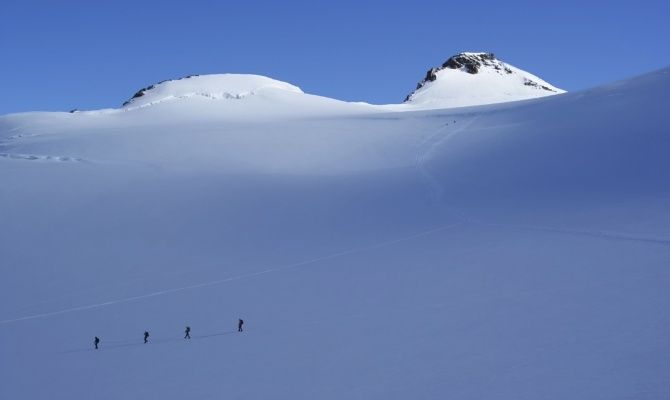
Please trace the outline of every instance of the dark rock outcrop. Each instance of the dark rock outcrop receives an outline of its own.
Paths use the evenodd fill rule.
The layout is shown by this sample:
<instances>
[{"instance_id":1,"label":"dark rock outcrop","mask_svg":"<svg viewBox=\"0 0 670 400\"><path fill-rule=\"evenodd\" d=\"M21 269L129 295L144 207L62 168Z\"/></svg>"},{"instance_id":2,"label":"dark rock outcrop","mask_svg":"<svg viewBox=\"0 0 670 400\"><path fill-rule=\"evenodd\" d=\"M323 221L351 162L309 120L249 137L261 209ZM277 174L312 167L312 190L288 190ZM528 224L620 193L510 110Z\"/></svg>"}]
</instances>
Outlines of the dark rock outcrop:
<instances>
[{"instance_id":1,"label":"dark rock outcrop","mask_svg":"<svg viewBox=\"0 0 670 400\"><path fill-rule=\"evenodd\" d=\"M448 68L453 69L458 69L462 68L467 72L471 74L477 74L481 66L485 65L494 67L498 66L494 53L479 53L473 54L461 53L450 58L442 64L442 69Z\"/></svg>"},{"instance_id":2,"label":"dark rock outcrop","mask_svg":"<svg viewBox=\"0 0 670 400\"><path fill-rule=\"evenodd\" d=\"M533 81L526 78L524 80L524 84L525 86L529 86L553 92L555 92L557 91L553 89L543 85L541 85L538 83Z\"/></svg>"}]
</instances>

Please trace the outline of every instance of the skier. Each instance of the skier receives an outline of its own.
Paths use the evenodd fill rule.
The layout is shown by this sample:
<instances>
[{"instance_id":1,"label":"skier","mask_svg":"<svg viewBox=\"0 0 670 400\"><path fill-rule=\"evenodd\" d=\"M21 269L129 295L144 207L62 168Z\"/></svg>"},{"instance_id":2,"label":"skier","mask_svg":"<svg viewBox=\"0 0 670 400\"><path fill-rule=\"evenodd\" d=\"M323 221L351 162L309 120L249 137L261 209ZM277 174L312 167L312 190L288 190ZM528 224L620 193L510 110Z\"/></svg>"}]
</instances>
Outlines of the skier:
<instances>
[{"instance_id":1,"label":"skier","mask_svg":"<svg viewBox=\"0 0 670 400\"><path fill-rule=\"evenodd\" d=\"M185 334L184 339L189 339L191 338L190 333L191 328L188 326L186 326L185 330Z\"/></svg>"},{"instance_id":2,"label":"skier","mask_svg":"<svg viewBox=\"0 0 670 400\"><path fill-rule=\"evenodd\" d=\"M243 327L244 321L242 319L238 319L238 332L242 332L243 331Z\"/></svg>"},{"instance_id":3,"label":"skier","mask_svg":"<svg viewBox=\"0 0 670 400\"><path fill-rule=\"evenodd\" d=\"M94 345L96 350L98 349L98 345L100 341L100 339L96 336L95 335L94 341Z\"/></svg>"},{"instance_id":4,"label":"skier","mask_svg":"<svg viewBox=\"0 0 670 400\"><path fill-rule=\"evenodd\" d=\"M144 333L144 342L145 344L148 343L149 333L150 332L146 331Z\"/></svg>"}]
</instances>

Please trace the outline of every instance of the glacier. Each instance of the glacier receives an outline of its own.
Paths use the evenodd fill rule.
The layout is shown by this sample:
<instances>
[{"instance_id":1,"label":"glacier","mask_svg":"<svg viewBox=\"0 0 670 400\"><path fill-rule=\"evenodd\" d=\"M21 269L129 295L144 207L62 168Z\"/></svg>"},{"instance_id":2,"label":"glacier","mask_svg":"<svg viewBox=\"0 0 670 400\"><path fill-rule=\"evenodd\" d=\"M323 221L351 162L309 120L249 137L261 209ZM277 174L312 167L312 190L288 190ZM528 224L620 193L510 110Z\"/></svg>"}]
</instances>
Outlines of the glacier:
<instances>
[{"instance_id":1,"label":"glacier","mask_svg":"<svg viewBox=\"0 0 670 400\"><path fill-rule=\"evenodd\" d=\"M150 90L121 108L68 113L33 112L0 116L0 399L209 399L213 398L280 399L665 399L669 397L670 305L670 132L666 118L670 89L670 67L641 76L584 91L515 102L467 107L430 109L349 103L308 94L292 85L256 76L227 76L225 84L211 83ZM237 318L245 319L245 333L236 332ZM191 341L182 339L186 325L192 327ZM93 350L93 336L101 337L100 350ZM151 332L150 343L142 344L143 331Z\"/></svg>"}]
</instances>

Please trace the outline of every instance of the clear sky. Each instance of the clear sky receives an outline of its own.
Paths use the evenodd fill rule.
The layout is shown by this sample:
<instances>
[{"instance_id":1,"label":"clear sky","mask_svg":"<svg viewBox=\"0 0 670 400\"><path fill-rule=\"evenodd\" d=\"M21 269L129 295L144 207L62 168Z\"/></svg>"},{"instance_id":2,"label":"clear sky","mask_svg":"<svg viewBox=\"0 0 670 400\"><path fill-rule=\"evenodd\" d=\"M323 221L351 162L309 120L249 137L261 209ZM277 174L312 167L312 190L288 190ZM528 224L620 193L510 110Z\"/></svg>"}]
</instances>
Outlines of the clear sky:
<instances>
[{"instance_id":1,"label":"clear sky","mask_svg":"<svg viewBox=\"0 0 670 400\"><path fill-rule=\"evenodd\" d=\"M118 106L138 89L161 80L196 74L233 72L262 74L294 84L311 93L345 100L378 103L401 102L431 66L440 65L447 57L462 51L491 51L504 61L528 71L565 90L577 90L628 77L670 65L670 6L668 1L591 1L587 0L535 1L429 1L289 1L224 1L136 1L1 0L0 5L0 114L33 110L91 109Z\"/></svg>"}]
</instances>

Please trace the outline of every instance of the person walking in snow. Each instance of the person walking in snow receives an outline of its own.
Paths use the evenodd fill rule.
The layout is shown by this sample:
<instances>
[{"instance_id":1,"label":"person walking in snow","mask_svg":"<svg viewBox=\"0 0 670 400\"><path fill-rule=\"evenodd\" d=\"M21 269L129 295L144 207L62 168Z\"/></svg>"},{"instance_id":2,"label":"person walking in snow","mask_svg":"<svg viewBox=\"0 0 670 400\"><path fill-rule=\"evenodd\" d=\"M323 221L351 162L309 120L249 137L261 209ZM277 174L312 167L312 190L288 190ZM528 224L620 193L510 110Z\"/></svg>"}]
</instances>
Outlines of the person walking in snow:
<instances>
[{"instance_id":1,"label":"person walking in snow","mask_svg":"<svg viewBox=\"0 0 670 400\"><path fill-rule=\"evenodd\" d=\"M94 340L94 344L96 351L98 348L98 344L99 346L100 341L99 337L95 336Z\"/></svg>"},{"instance_id":2,"label":"person walking in snow","mask_svg":"<svg viewBox=\"0 0 670 400\"><path fill-rule=\"evenodd\" d=\"M244 321L242 319L238 319L238 332L242 332L243 331L243 327Z\"/></svg>"},{"instance_id":3,"label":"person walking in snow","mask_svg":"<svg viewBox=\"0 0 670 400\"><path fill-rule=\"evenodd\" d=\"M191 338L190 333L191 328L188 326L186 326L185 330L185 334L184 339L189 339Z\"/></svg>"},{"instance_id":4,"label":"person walking in snow","mask_svg":"<svg viewBox=\"0 0 670 400\"><path fill-rule=\"evenodd\" d=\"M146 331L144 333L144 342L145 344L148 343L149 333L150 332Z\"/></svg>"}]
</instances>

